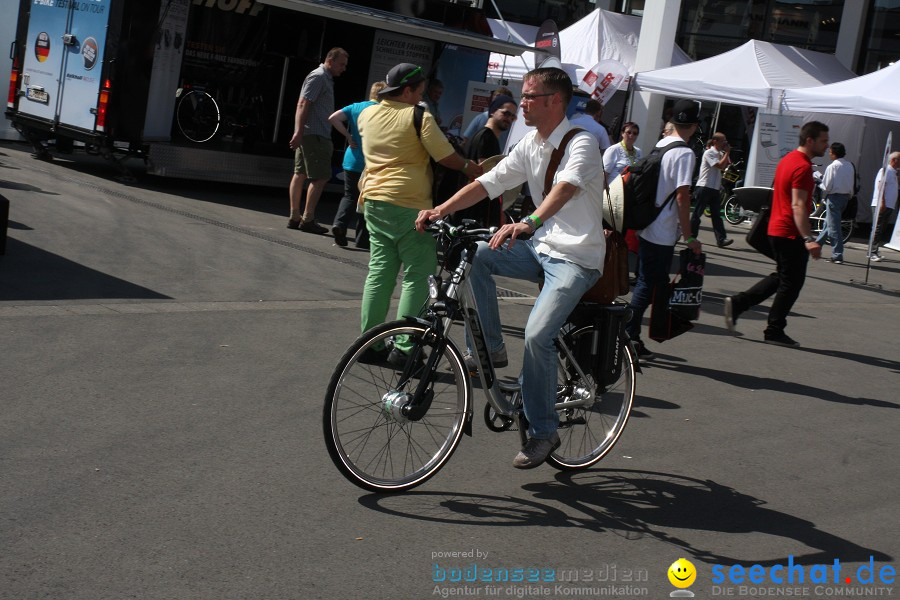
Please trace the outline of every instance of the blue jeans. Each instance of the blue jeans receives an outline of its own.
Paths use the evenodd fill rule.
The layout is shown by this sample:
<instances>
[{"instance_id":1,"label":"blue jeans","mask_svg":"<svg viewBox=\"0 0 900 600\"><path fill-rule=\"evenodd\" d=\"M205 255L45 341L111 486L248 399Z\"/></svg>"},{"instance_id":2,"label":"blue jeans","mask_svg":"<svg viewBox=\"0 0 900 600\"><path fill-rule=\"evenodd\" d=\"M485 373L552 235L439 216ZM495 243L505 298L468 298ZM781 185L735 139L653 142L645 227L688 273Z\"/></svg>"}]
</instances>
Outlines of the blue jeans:
<instances>
[{"instance_id":1,"label":"blue jeans","mask_svg":"<svg viewBox=\"0 0 900 600\"><path fill-rule=\"evenodd\" d=\"M334 227L339 227L345 230L351 228L351 223L355 218L356 224L355 228L356 232L355 242L358 244L364 244L369 242L369 235L366 226L364 214L361 212L357 212L359 192L358 184L362 174L358 172L349 171L345 171L344 188L344 194L340 202L333 224Z\"/></svg>"},{"instance_id":2,"label":"blue jeans","mask_svg":"<svg viewBox=\"0 0 900 600\"><path fill-rule=\"evenodd\" d=\"M558 429L558 417L555 410L557 375L558 370L554 340L559 330L584 294L600 277L600 271L586 268L565 260L537 253L530 241L519 240L510 248L491 250L486 243L480 241L470 275L470 280L489 351L499 351L503 344L495 281L492 274L537 282L543 277L544 283L525 326L525 351L520 379L525 414L529 422L529 436L538 439L549 439Z\"/></svg>"},{"instance_id":3,"label":"blue jeans","mask_svg":"<svg viewBox=\"0 0 900 600\"><path fill-rule=\"evenodd\" d=\"M828 237L832 245L832 253L831 255L833 259L842 259L843 251L843 234L841 228L841 217L844 210L848 205L850 198L850 194L829 194L826 198L826 211L824 215L825 225L816 240L820 245Z\"/></svg>"},{"instance_id":4,"label":"blue jeans","mask_svg":"<svg viewBox=\"0 0 900 600\"><path fill-rule=\"evenodd\" d=\"M652 303L654 290L657 286L667 284L669 280L669 273L674 252L674 246L658 245L639 237L639 268L637 280L629 304L633 311L633 315L626 328L630 338L634 341L640 341L640 332L643 315L647 307Z\"/></svg>"}]
</instances>

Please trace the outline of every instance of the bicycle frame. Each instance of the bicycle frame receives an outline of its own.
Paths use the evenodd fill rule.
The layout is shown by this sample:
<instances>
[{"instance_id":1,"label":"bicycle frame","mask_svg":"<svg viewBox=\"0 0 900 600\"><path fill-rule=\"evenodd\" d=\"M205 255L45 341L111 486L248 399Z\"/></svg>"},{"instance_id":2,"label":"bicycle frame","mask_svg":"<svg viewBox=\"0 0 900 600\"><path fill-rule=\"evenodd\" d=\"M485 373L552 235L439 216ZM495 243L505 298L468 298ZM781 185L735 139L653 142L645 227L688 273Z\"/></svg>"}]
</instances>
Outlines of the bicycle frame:
<instances>
[{"instance_id":1,"label":"bicycle frame","mask_svg":"<svg viewBox=\"0 0 900 600\"><path fill-rule=\"evenodd\" d=\"M427 310L432 319L426 319L433 325L439 318L443 343L450 343L447 337L453 326L454 316L462 317L468 339L472 342L472 350L479 363L478 375L487 401L497 415L518 420L519 430L523 442L528 441L521 401L521 389L519 384L506 384L497 379L473 293L468 279L477 245L470 242L462 251L456 268L451 272L445 289L442 281L433 275L429 280L431 297L436 300ZM556 340L559 349L565 354L580 377L585 380L586 376L560 332ZM576 400L555 403L556 410L586 405L593 402L596 394L592 389ZM599 332L595 331L591 350L596 353L599 345ZM422 401L418 389L411 405ZM427 364L426 371L437 365ZM468 386L471 394L471 384L467 381ZM430 362L436 362L433 357Z\"/></svg>"}]
</instances>

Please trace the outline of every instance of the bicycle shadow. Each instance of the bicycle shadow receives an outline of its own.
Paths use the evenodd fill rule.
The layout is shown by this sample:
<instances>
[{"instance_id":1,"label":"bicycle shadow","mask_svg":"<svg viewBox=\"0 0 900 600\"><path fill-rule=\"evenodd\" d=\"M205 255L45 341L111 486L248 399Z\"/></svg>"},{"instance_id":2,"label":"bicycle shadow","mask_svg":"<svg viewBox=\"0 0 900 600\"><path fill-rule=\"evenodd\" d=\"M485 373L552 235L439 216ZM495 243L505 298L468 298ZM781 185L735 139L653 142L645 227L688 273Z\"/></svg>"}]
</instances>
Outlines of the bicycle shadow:
<instances>
[{"instance_id":1,"label":"bicycle shadow","mask_svg":"<svg viewBox=\"0 0 900 600\"><path fill-rule=\"evenodd\" d=\"M768 567L785 561L783 552L774 557L731 556L700 545L677 531L735 534L763 533L802 543L812 550L794 558L795 562L825 564L837 557L846 562L867 561L871 555L877 562L893 561L893 556L867 548L818 528L814 523L789 514L765 507L765 501L712 481L667 473L622 469L599 469L573 473L556 473L555 481L523 485L523 489L533 493L535 500L467 493L411 492L402 495L372 494L360 497L359 501L364 507L391 515L429 522L496 527L520 527L575 528L617 535L630 540L646 537L678 547L682 551L703 562L724 564L750 561ZM536 500L559 503L577 512L566 511ZM709 539L705 534L696 539Z\"/></svg>"},{"instance_id":2,"label":"bicycle shadow","mask_svg":"<svg viewBox=\"0 0 900 600\"><path fill-rule=\"evenodd\" d=\"M704 377L745 389L762 390L768 390L779 393L790 394L844 404L862 406L869 406L898 409L900 404L879 399L859 397L855 398L843 395L831 390L813 387L799 382L782 380L768 377L761 377L738 372L721 370L692 365L684 363L678 364L667 364L657 359L653 361L654 368L675 371ZM756 343L765 343L760 340Z\"/></svg>"}]
</instances>

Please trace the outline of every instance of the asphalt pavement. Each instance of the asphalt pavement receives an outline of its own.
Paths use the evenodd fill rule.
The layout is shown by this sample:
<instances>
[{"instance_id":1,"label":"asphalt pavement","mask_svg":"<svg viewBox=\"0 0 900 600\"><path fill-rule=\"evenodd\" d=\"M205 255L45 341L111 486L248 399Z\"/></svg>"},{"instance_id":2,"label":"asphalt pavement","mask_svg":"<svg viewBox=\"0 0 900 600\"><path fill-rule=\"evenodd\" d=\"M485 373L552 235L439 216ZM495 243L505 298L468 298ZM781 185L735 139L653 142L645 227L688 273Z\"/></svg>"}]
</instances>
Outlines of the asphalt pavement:
<instances>
[{"instance_id":1,"label":"asphalt pavement","mask_svg":"<svg viewBox=\"0 0 900 600\"><path fill-rule=\"evenodd\" d=\"M765 306L741 316L736 337L727 333L722 318L723 296L745 289L772 267L742 240L747 228L728 226L737 243L723 250L709 245L703 313L694 330L665 344L648 343L658 357L644 364L632 418L614 451L593 469L565 474L547 466L524 472L512 468L518 433L492 434L479 419L484 402L476 388L476 425L444 469L420 488L400 495L371 495L346 482L329 461L322 435L322 402L334 364L357 335L367 253L336 247L331 238L288 230L285 191L139 177L133 184L119 183L109 165L80 155L36 162L23 145L1 144L0 191L11 203L7 245L0 267L0 599L285 599L487 597L510 598L662 598L677 590L668 576L672 563L684 556L697 572L689 590L699 597L898 595L900 588L890 575L900 553L898 462L900 254L889 250L867 275L862 243L851 242L842 265L814 261L787 330L803 347L791 349L762 344ZM502 374L514 377L525 318L535 291L529 284L503 280L502 312L512 363ZM330 195L322 201L320 221L329 224L338 200ZM706 219L700 241L713 239Z\"/></svg>"}]
</instances>

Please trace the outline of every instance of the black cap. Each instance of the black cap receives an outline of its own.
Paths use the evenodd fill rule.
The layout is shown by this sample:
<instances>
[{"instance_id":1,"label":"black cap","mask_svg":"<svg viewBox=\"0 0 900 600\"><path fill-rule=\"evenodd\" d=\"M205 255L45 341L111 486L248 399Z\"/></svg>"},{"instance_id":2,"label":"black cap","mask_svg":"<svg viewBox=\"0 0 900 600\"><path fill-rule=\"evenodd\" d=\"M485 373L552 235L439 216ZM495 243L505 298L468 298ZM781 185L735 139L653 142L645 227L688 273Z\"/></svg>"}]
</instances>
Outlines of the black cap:
<instances>
[{"instance_id":1,"label":"black cap","mask_svg":"<svg viewBox=\"0 0 900 600\"><path fill-rule=\"evenodd\" d=\"M690 100L684 99L675 103L672 114L671 122L680 125L686 125L699 123L699 114L700 106L698 102Z\"/></svg>"},{"instance_id":2,"label":"black cap","mask_svg":"<svg viewBox=\"0 0 900 600\"><path fill-rule=\"evenodd\" d=\"M401 63L390 69L385 80L388 85L380 91L378 95L384 95L408 85L414 86L426 79L425 74L422 68L414 64L408 63Z\"/></svg>"},{"instance_id":3,"label":"black cap","mask_svg":"<svg viewBox=\"0 0 900 600\"><path fill-rule=\"evenodd\" d=\"M497 110L501 108L508 103L516 104L515 100L511 96L505 95L497 95L491 103L489 107L488 114L491 115Z\"/></svg>"}]
</instances>

